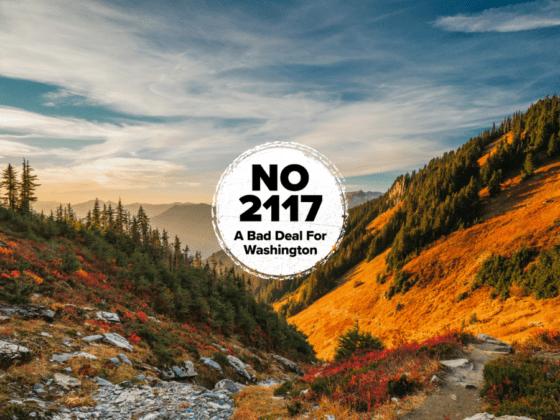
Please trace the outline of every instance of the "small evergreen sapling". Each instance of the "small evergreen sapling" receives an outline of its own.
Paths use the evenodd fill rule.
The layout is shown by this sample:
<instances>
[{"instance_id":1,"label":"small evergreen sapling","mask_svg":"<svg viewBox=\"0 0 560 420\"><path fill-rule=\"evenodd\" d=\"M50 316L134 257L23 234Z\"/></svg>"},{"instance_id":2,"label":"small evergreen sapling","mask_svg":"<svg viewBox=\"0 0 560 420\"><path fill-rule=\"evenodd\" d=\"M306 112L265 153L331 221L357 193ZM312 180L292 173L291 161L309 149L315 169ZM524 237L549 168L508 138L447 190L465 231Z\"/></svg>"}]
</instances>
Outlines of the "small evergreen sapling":
<instances>
[{"instance_id":1,"label":"small evergreen sapling","mask_svg":"<svg viewBox=\"0 0 560 420\"><path fill-rule=\"evenodd\" d=\"M335 360L347 358L356 353L361 353L376 350L383 350L385 347L382 341L368 332L361 332L357 323L349 330L349 331L341 335L338 339L335 351Z\"/></svg>"}]
</instances>

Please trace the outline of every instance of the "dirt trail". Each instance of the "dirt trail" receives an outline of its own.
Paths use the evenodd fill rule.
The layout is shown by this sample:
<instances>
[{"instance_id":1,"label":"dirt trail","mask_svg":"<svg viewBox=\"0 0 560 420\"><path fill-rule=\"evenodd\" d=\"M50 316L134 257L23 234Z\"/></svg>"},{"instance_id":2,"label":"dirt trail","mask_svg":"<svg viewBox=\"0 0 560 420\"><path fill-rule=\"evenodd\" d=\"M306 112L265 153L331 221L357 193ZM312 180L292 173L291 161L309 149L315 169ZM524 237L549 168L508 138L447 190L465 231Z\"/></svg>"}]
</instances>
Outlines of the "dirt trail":
<instances>
[{"instance_id":1,"label":"dirt trail","mask_svg":"<svg viewBox=\"0 0 560 420\"><path fill-rule=\"evenodd\" d=\"M463 358L453 359L454 363L448 363L453 366L438 375L442 381L439 384L439 390L429 395L424 403L417 409L400 417L400 420L462 420L482 411L483 402L479 392L483 386L483 366L492 360L509 355L511 347L487 336L486 342L477 344L470 344L463 350Z\"/></svg>"}]
</instances>

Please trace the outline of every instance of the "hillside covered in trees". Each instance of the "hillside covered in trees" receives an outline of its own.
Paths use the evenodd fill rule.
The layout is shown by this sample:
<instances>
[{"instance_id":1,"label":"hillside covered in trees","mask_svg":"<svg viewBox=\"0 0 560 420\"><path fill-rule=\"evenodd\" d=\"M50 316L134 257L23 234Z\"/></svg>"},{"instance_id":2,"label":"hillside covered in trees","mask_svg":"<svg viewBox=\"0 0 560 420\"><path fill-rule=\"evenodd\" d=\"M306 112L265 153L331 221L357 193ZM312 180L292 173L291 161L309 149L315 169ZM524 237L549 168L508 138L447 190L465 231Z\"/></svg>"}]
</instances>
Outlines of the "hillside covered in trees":
<instances>
[{"instance_id":1,"label":"hillside covered in trees","mask_svg":"<svg viewBox=\"0 0 560 420\"><path fill-rule=\"evenodd\" d=\"M96 303L99 309L107 310L118 307L125 311L140 310L147 314L162 315L179 324L189 323L225 336L234 335L247 345L287 354L296 359L312 360L313 352L305 337L264 303L257 303L246 286L244 278L232 271L221 270L215 265L203 264L199 252L190 255L188 245L183 248L177 237L172 241L164 230L161 234L150 226L149 220L142 208L135 217L124 211L120 201L114 211L110 206L102 209L97 204L84 220L77 217L70 207L60 208L48 216L31 212L30 203L36 200L35 189L39 184L28 163L24 161L21 178L11 164L4 171L1 185L4 205L0 207L0 233L3 237L0 285L0 300L12 303L27 303L34 292L63 303L78 299ZM183 348L189 348L185 338L174 337L173 343L161 337L153 337L150 332L140 327L134 333L148 341L164 364L181 352L173 349L183 343ZM25 251L15 250L6 243L10 237L24 242ZM70 289L61 284L63 279Z\"/></svg>"},{"instance_id":2,"label":"hillside covered in trees","mask_svg":"<svg viewBox=\"0 0 560 420\"><path fill-rule=\"evenodd\" d=\"M419 279L400 270L409 259L440 238L455 231L467 228L481 221L483 207L479 195L481 189L487 188L491 197L500 194L502 182L515 171L521 171L523 180L530 178L544 162L559 155L560 103L557 95L537 101L524 113L518 112L507 118L498 126L494 125L459 148L434 159L417 171L398 177L388 192L376 199L350 210L347 233L342 244L333 257L308 277L288 282L270 284L259 291L259 296L267 302L281 302L277 309L288 317L294 315L334 288L343 274L365 258L369 261L389 250L387 257L387 272L379 275L377 281L383 283L390 274L395 276L392 287L388 293L389 298L396 293L407 292ZM368 229L373 219L391 210L391 215L383 225ZM485 156L489 146L493 151Z\"/></svg>"}]
</instances>

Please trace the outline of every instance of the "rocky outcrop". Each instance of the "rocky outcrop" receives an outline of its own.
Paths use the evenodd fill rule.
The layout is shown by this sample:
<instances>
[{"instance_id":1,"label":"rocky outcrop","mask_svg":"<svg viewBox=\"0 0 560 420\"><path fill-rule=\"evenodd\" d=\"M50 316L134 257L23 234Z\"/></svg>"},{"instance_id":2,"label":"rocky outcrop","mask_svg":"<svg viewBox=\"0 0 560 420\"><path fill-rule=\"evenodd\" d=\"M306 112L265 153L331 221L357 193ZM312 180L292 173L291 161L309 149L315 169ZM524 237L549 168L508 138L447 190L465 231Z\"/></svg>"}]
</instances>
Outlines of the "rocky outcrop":
<instances>
[{"instance_id":1,"label":"rocky outcrop","mask_svg":"<svg viewBox=\"0 0 560 420\"><path fill-rule=\"evenodd\" d=\"M225 390L231 393L236 393L244 389L245 387L244 385L240 384L229 379L224 379L215 384L214 389L216 391L220 391Z\"/></svg>"},{"instance_id":2,"label":"rocky outcrop","mask_svg":"<svg viewBox=\"0 0 560 420\"><path fill-rule=\"evenodd\" d=\"M71 388L77 387L81 385L81 381L76 378L66 375L58 373L54 373L54 380L56 384L67 390Z\"/></svg>"},{"instance_id":3,"label":"rocky outcrop","mask_svg":"<svg viewBox=\"0 0 560 420\"><path fill-rule=\"evenodd\" d=\"M168 369L167 366L163 370L159 372L160 377L164 380L181 379L185 379L192 378L198 375L194 368L194 364L190 361L184 361L181 365L177 366L173 366Z\"/></svg>"},{"instance_id":4,"label":"rocky outcrop","mask_svg":"<svg viewBox=\"0 0 560 420\"><path fill-rule=\"evenodd\" d=\"M395 182L389 192L389 201L391 204L391 206L395 206L399 204L403 201L405 194L407 190L407 183L404 177L399 180Z\"/></svg>"},{"instance_id":5,"label":"rocky outcrop","mask_svg":"<svg viewBox=\"0 0 560 420\"><path fill-rule=\"evenodd\" d=\"M501 341L495 338L485 334L480 334L475 337L483 342L477 345L482 350L488 352L501 353L508 354L512 352L512 347L508 344Z\"/></svg>"},{"instance_id":6,"label":"rocky outcrop","mask_svg":"<svg viewBox=\"0 0 560 420\"><path fill-rule=\"evenodd\" d=\"M281 356L277 355L273 355L270 357L276 360L289 369L295 372L299 375L301 376L305 374L303 370L295 363Z\"/></svg>"},{"instance_id":7,"label":"rocky outcrop","mask_svg":"<svg viewBox=\"0 0 560 420\"><path fill-rule=\"evenodd\" d=\"M118 419L157 420L187 418L210 419L227 419L233 414L233 402L229 396L232 392L227 386L221 387L213 392L200 386L175 382L158 382L154 388L147 385L133 386L126 388L108 383L108 385L97 381L100 386L93 396L96 405L89 407L70 408L62 407L57 413L53 415L52 420L70 420L77 418L84 420L95 419Z\"/></svg>"},{"instance_id":8,"label":"rocky outcrop","mask_svg":"<svg viewBox=\"0 0 560 420\"><path fill-rule=\"evenodd\" d=\"M118 314L112 312L98 311L96 314L98 320L110 323L119 323L121 322L119 317Z\"/></svg>"},{"instance_id":9,"label":"rocky outcrop","mask_svg":"<svg viewBox=\"0 0 560 420\"><path fill-rule=\"evenodd\" d=\"M118 347L123 348L129 351L133 351L133 346L123 337L115 333L108 333L104 334L103 339L106 343L114 345Z\"/></svg>"},{"instance_id":10,"label":"rocky outcrop","mask_svg":"<svg viewBox=\"0 0 560 420\"><path fill-rule=\"evenodd\" d=\"M98 359L97 358L96 356L88 353L82 352L76 352L72 354L68 353L56 354L52 355L50 361L53 362L57 362L62 363L74 358L78 357L79 358L86 358L94 360Z\"/></svg>"},{"instance_id":11,"label":"rocky outcrop","mask_svg":"<svg viewBox=\"0 0 560 420\"><path fill-rule=\"evenodd\" d=\"M0 367L6 368L15 362L23 362L27 361L31 359L32 353L28 348L6 341L0 339Z\"/></svg>"},{"instance_id":12,"label":"rocky outcrop","mask_svg":"<svg viewBox=\"0 0 560 420\"><path fill-rule=\"evenodd\" d=\"M132 363L124 353L120 353L118 356L120 360L121 361L125 364L130 365L131 367Z\"/></svg>"},{"instance_id":13,"label":"rocky outcrop","mask_svg":"<svg viewBox=\"0 0 560 420\"><path fill-rule=\"evenodd\" d=\"M89 336L82 338L83 341L90 342L94 342L102 339L103 337L103 335L92 335L90 336Z\"/></svg>"},{"instance_id":14,"label":"rocky outcrop","mask_svg":"<svg viewBox=\"0 0 560 420\"><path fill-rule=\"evenodd\" d=\"M37 306L29 305L25 306L11 305L0 305L0 315L9 318L16 316L28 319L32 319L41 318L48 322L52 322L55 316L55 312L49 309L44 306Z\"/></svg>"},{"instance_id":15,"label":"rocky outcrop","mask_svg":"<svg viewBox=\"0 0 560 420\"><path fill-rule=\"evenodd\" d=\"M210 367L221 372L222 372L222 369L220 365L215 361L211 358L200 357L200 362L201 362Z\"/></svg>"},{"instance_id":16,"label":"rocky outcrop","mask_svg":"<svg viewBox=\"0 0 560 420\"><path fill-rule=\"evenodd\" d=\"M442 364L450 368L472 369L473 364L466 359L461 358L463 359L444 360L439 362Z\"/></svg>"},{"instance_id":17,"label":"rocky outcrop","mask_svg":"<svg viewBox=\"0 0 560 420\"><path fill-rule=\"evenodd\" d=\"M230 354L227 358L230 365L239 375L245 378L250 381L255 381L256 379L255 375L254 375L247 371L247 369L245 365L242 361L235 357L231 355Z\"/></svg>"}]
</instances>

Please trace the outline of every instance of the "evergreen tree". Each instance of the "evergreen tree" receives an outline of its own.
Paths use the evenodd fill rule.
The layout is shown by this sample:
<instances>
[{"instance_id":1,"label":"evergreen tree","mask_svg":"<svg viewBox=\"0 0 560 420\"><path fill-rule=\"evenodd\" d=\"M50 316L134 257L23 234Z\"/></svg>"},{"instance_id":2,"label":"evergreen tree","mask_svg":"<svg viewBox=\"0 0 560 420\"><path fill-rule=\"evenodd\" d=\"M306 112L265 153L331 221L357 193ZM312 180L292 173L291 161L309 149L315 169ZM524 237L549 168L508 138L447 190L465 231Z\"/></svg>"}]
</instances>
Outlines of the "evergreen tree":
<instances>
[{"instance_id":1,"label":"evergreen tree","mask_svg":"<svg viewBox=\"0 0 560 420\"><path fill-rule=\"evenodd\" d=\"M138 244L140 243L140 239L141 237L139 224L137 218L133 216L131 225L130 230L130 235L133 243Z\"/></svg>"},{"instance_id":2,"label":"evergreen tree","mask_svg":"<svg viewBox=\"0 0 560 420\"><path fill-rule=\"evenodd\" d=\"M181 243L177 235L175 237L173 249L174 267L175 270L177 270L180 261L182 256L181 251Z\"/></svg>"},{"instance_id":3,"label":"evergreen tree","mask_svg":"<svg viewBox=\"0 0 560 420\"><path fill-rule=\"evenodd\" d=\"M162 233L161 240L161 244L162 259L166 264L168 263L169 249L169 237L167 232L164 228Z\"/></svg>"},{"instance_id":4,"label":"evergreen tree","mask_svg":"<svg viewBox=\"0 0 560 420\"><path fill-rule=\"evenodd\" d=\"M490 197L494 197L496 195L500 192L501 192L501 170L497 170L499 171L494 171L489 181L488 185L488 189Z\"/></svg>"},{"instance_id":5,"label":"evergreen tree","mask_svg":"<svg viewBox=\"0 0 560 420\"><path fill-rule=\"evenodd\" d=\"M367 352L375 350L383 350L385 347L382 341L368 332L361 332L357 322L356 322L353 327L347 332L339 336L335 350L335 360L338 360L350 357L354 354Z\"/></svg>"},{"instance_id":6,"label":"evergreen tree","mask_svg":"<svg viewBox=\"0 0 560 420\"><path fill-rule=\"evenodd\" d=\"M522 179L525 179L531 177L534 173L534 167L533 163L532 154L528 153L525 160L522 172Z\"/></svg>"},{"instance_id":7,"label":"evergreen tree","mask_svg":"<svg viewBox=\"0 0 560 420\"><path fill-rule=\"evenodd\" d=\"M36 182L38 178L37 175L32 174L33 168L30 167L29 162L24 159L23 164L21 182L20 198L19 209L21 213L27 213L31 211L31 203L37 201L37 197L35 196L35 192L36 188L41 185Z\"/></svg>"},{"instance_id":8,"label":"evergreen tree","mask_svg":"<svg viewBox=\"0 0 560 420\"><path fill-rule=\"evenodd\" d=\"M102 221L102 217L98 198L96 198L95 201L92 213L91 224L91 228L97 230L101 230Z\"/></svg>"},{"instance_id":9,"label":"evergreen tree","mask_svg":"<svg viewBox=\"0 0 560 420\"><path fill-rule=\"evenodd\" d=\"M149 219L147 215L143 209L141 205L138 211L137 220L138 222L141 239L143 244L147 244L149 236Z\"/></svg>"},{"instance_id":10,"label":"evergreen tree","mask_svg":"<svg viewBox=\"0 0 560 420\"><path fill-rule=\"evenodd\" d=\"M547 155L552 158L553 157L557 155L560 148L558 137L555 133L550 138L547 151Z\"/></svg>"},{"instance_id":11,"label":"evergreen tree","mask_svg":"<svg viewBox=\"0 0 560 420\"><path fill-rule=\"evenodd\" d=\"M125 211L122 205L121 198L119 197L115 218L115 226L116 232L121 234L125 232L124 231L126 215Z\"/></svg>"},{"instance_id":12,"label":"evergreen tree","mask_svg":"<svg viewBox=\"0 0 560 420\"><path fill-rule=\"evenodd\" d=\"M2 176L2 181L1 186L7 190L6 195L3 199L7 207L15 211L17 207L18 195L19 184L17 180L17 173L14 167L10 164L8 164L7 168L3 171Z\"/></svg>"},{"instance_id":13,"label":"evergreen tree","mask_svg":"<svg viewBox=\"0 0 560 420\"><path fill-rule=\"evenodd\" d=\"M86 229L91 229L92 227L92 214L91 210L88 210L86 217Z\"/></svg>"}]
</instances>

